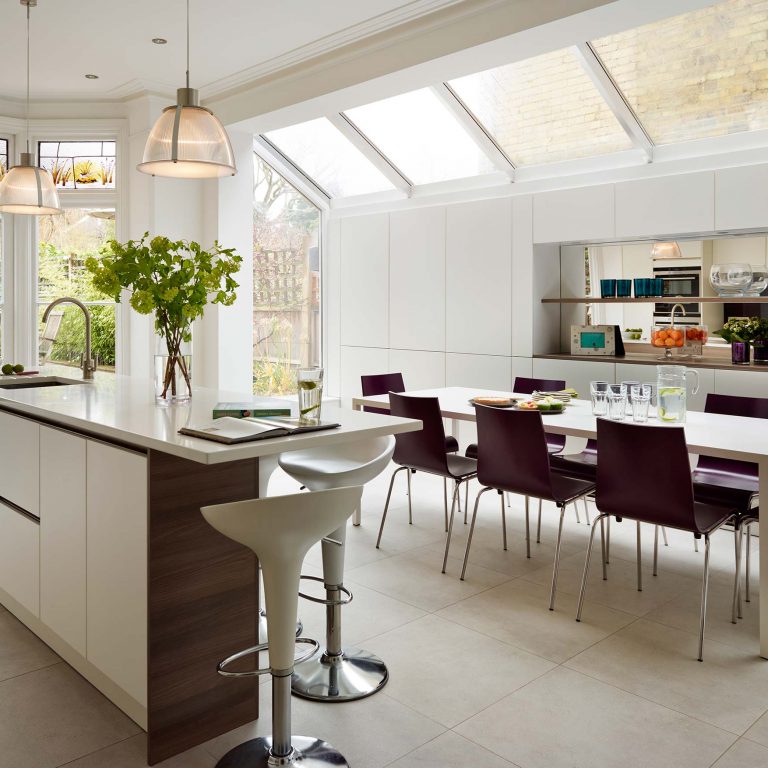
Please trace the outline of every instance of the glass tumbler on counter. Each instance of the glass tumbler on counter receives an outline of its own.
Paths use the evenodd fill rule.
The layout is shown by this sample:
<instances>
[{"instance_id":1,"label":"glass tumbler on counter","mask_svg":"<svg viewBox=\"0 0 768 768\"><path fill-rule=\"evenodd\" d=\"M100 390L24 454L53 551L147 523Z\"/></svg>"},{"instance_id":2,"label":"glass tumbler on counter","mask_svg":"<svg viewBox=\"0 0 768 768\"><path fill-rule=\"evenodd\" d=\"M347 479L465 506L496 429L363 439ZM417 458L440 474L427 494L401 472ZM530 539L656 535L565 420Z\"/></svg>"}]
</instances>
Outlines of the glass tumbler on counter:
<instances>
[{"instance_id":1,"label":"glass tumbler on counter","mask_svg":"<svg viewBox=\"0 0 768 768\"><path fill-rule=\"evenodd\" d=\"M608 406L607 398L609 383L605 381L594 381L590 383L590 391L592 407L592 414L596 416L604 416L607 414Z\"/></svg>"},{"instance_id":2,"label":"glass tumbler on counter","mask_svg":"<svg viewBox=\"0 0 768 768\"><path fill-rule=\"evenodd\" d=\"M299 423L309 425L316 425L320 423L323 383L323 369L319 367L299 369L297 376L299 408Z\"/></svg>"},{"instance_id":3,"label":"glass tumbler on counter","mask_svg":"<svg viewBox=\"0 0 768 768\"><path fill-rule=\"evenodd\" d=\"M636 384L630 388L630 395L632 407L632 413L633 421L637 423L644 423L648 421L650 401L652 388L648 385Z\"/></svg>"},{"instance_id":4,"label":"glass tumbler on counter","mask_svg":"<svg viewBox=\"0 0 768 768\"><path fill-rule=\"evenodd\" d=\"M624 420L626 413L627 393L626 387L622 384L610 384L608 390L607 396L608 402L608 419L619 421Z\"/></svg>"}]
</instances>

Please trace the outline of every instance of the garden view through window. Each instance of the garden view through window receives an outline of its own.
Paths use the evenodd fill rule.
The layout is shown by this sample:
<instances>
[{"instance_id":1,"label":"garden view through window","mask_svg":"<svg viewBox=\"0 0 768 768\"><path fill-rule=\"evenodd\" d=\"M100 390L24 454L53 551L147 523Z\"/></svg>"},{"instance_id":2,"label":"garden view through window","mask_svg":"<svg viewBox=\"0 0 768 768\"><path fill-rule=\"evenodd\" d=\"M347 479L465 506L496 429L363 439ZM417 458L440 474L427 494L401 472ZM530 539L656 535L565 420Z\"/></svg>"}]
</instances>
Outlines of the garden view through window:
<instances>
[{"instance_id":1,"label":"garden view through window","mask_svg":"<svg viewBox=\"0 0 768 768\"><path fill-rule=\"evenodd\" d=\"M68 304L55 307L46 324L42 323L42 315L46 306L55 299L66 296L77 298L89 308L92 320L92 354L96 357L99 371L115 372L116 304L93 287L91 278L84 266L86 257L96 256L108 240L115 237L115 208L65 208L62 215L38 217L38 292L39 358L41 364L62 366L62 375L72 375L72 369L80 366L81 356L85 349L85 328L84 315L78 307Z\"/></svg>"},{"instance_id":2,"label":"garden view through window","mask_svg":"<svg viewBox=\"0 0 768 768\"><path fill-rule=\"evenodd\" d=\"M295 393L297 368L321 364L320 286L320 211L254 152L254 184L253 243L254 254L253 337L253 390L255 394L274 395Z\"/></svg>"}]
</instances>

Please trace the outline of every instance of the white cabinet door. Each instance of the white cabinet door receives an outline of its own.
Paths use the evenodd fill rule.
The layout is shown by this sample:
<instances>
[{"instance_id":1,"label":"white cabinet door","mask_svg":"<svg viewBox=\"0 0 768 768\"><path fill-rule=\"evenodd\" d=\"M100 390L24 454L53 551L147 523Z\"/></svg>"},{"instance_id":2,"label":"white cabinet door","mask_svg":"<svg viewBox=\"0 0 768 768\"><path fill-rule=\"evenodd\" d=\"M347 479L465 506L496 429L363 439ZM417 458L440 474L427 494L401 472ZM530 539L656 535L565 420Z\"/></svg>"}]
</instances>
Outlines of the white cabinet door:
<instances>
[{"instance_id":1,"label":"white cabinet door","mask_svg":"<svg viewBox=\"0 0 768 768\"><path fill-rule=\"evenodd\" d=\"M145 707L147 700L147 552L148 530L147 485L147 461L145 456L90 440L87 444L87 658Z\"/></svg>"},{"instance_id":2,"label":"white cabinet door","mask_svg":"<svg viewBox=\"0 0 768 768\"><path fill-rule=\"evenodd\" d=\"M593 362L573 360L545 359L533 358L532 374L534 378L564 379L567 387L576 389L582 399L589 399L589 382L596 380L607 381L611 383L615 381L615 366L613 362Z\"/></svg>"},{"instance_id":3,"label":"white cabinet door","mask_svg":"<svg viewBox=\"0 0 768 768\"><path fill-rule=\"evenodd\" d=\"M614 188L611 184L572 189L542 192L534 196L533 221L534 243L553 243L610 239L614 237Z\"/></svg>"},{"instance_id":4,"label":"white cabinet door","mask_svg":"<svg viewBox=\"0 0 768 768\"><path fill-rule=\"evenodd\" d=\"M753 229L766 229L768 225L768 210L765 199L765 191L768 186L768 164L760 164L723 169L715 172L715 218L717 230Z\"/></svg>"},{"instance_id":5,"label":"white cabinet door","mask_svg":"<svg viewBox=\"0 0 768 768\"><path fill-rule=\"evenodd\" d=\"M6 505L0 502L0 587L34 615L39 617L39 524L35 521Z\"/></svg>"},{"instance_id":6,"label":"white cabinet door","mask_svg":"<svg viewBox=\"0 0 768 768\"><path fill-rule=\"evenodd\" d=\"M389 360L389 353L387 349L357 347L342 347L340 355L341 367L341 391L342 405L348 408L351 402L351 398L361 395L361 376L381 374L392 372L396 370L390 367Z\"/></svg>"},{"instance_id":7,"label":"white cabinet door","mask_svg":"<svg viewBox=\"0 0 768 768\"><path fill-rule=\"evenodd\" d=\"M511 357L461 354L446 354L446 386L476 387L482 389L496 389L504 391L511 391L512 381L511 377L512 361Z\"/></svg>"},{"instance_id":8,"label":"white cabinet door","mask_svg":"<svg viewBox=\"0 0 768 768\"><path fill-rule=\"evenodd\" d=\"M390 214L389 335L390 347L398 349L445 351L445 233L446 213L443 207L432 207Z\"/></svg>"},{"instance_id":9,"label":"white cabinet door","mask_svg":"<svg viewBox=\"0 0 768 768\"><path fill-rule=\"evenodd\" d=\"M714 377L715 386L714 391L718 394L734 395L739 396L768 398L768 384L766 372L729 370L714 370Z\"/></svg>"},{"instance_id":10,"label":"white cabinet door","mask_svg":"<svg viewBox=\"0 0 768 768\"><path fill-rule=\"evenodd\" d=\"M387 213L370 216L351 217L342 220L340 242L341 265L340 284L340 328L342 345L370 347L389 347L389 230Z\"/></svg>"},{"instance_id":11,"label":"white cabinet door","mask_svg":"<svg viewBox=\"0 0 768 768\"><path fill-rule=\"evenodd\" d=\"M660 236L671 234L706 232L714 230L714 172L700 172L682 175L623 182L615 184L616 238Z\"/></svg>"},{"instance_id":12,"label":"white cabinet door","mask_svg":"<svg viewBox=\"0 0 768 768\"><path fill-rule=\"evenodd\" d=\"M36 422L4 412L0 412L0 490L0 496L36 516L40 515L39 504L39 426Z\"/></svg>"},{"instance_id":13,"label":"white cabinet door","mask_svg":"<svg viewBox=\"0 0 768 768\"><path fill-rule=\"evenodd\" d=\"M57 429L40 426L40 619L82 655L86 655L86 439Z\"/></svg>"},{"instance_id":14,"label":"white cabinet door","mask_svg":"<svg viewBox=\"0 0 768 768\"><path fill-rule=\"evenodd\" d=\"M389 354L389 362L392 370L402 372L406 391L445 387L445 353L439 352L425 352L419 351L390 349Z\"/></svg>"},{"instance_id":15,"label":"white cabinet door","mask_svg":"<svg viewBox=\"0 0 768 768\"><path fill-rule=\"evenodd\" d=\"M511 199L498 199L450 206L447 210L446 271L446 351L451 352L510 356L511 352L511 299L512 295L511 244Z\"/></svg>"}]
</instances>

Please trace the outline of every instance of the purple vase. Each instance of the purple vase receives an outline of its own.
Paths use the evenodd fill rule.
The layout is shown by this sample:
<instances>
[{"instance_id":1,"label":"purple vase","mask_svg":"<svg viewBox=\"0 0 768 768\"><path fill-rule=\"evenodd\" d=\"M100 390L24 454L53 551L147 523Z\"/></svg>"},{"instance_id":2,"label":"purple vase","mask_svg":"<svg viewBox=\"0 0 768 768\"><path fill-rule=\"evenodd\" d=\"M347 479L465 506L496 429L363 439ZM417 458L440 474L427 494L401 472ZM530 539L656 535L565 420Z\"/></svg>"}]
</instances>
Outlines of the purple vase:
<instances>
[{"instance_id":1,"label":"purple vase","mask_svg":"<svg viewBox=\"0 0 768 768\"><path fill-rule=\"evenodd\" d=\"M748 342L731 342L731 350L732 364L737 365L750 365L750 346Z\"/></svg>"},{"instance_id":2,"label":"purple vase","mask_svg":"<svg viewBox=\"0 0 768 768\"><path fill-rule=\"evenodd\" d=\"M764 340L751 342L754 352L754 363L757 365L768 365L768 343Z\"/></svg>"}]
</instances>

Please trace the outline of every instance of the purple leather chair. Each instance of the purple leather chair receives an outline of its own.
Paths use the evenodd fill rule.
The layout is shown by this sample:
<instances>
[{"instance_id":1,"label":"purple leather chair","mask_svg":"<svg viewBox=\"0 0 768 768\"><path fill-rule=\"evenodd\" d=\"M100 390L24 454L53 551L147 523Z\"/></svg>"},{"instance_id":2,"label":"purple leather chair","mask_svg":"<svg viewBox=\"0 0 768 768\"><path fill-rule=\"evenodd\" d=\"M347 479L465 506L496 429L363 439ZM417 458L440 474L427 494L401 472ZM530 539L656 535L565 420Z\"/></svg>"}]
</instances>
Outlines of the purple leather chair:
<instances>
[{"instance_id":1,"label":"purple leather chair","mask_svg":"<svg viewBox=\"0 0 768 768\"><path fill-rule=\"evenodd\" d=\"M597 438L601 452L597 470L596 502L599 513L592 525L581 586L576 621L581 619L592 546L597 523L609 516L634 520L638 522L638 589L641 589L640 522L692 532L696 538L704 538L705 546L698 654L698 660L702 661L709 573L710 535L735 516L735 509L696 501L690 479L687 447L683 428L618 422L600 418L597 422ZM737 573L739 568L737 552Z\"/></svg>"},{"instance_id":2,"label":"purple leather chair","mask_svg":"<svg viewBox=\"0 0 768 768\"><path fill-rule=\"evenodd\" d=\"M461 577L465 575L480 498L486 491L493 490L520 494L526 497L526 554L530 558L529 505L528 498L532 497L554 502L560 510L560 519L555 553L549 609L554 607L564 513L567 504L593 491L596 487L593 482L568 477L551 472L547 442L540 412L507 410L477 405L476 412L479 452L477 466L477 476L482 488L475 502ZM502 496L502 514L504 509Z\"/></svg>"},{"instance_id":3,"label":"purple leather chair","mask_svg":"<svg viewBox=\"0 0 768 768\"><path fill-rule=\"evenodd\" d=\"M454 487L450 518L446 528L447 532L446 546L442 569L445 573L454 515L458 501L461 484L476 476L477 460L445 452L445 433L438 399L431 397L417 397L389 392L390 413L395 416L421 420L423 425L420 431L397 434L393 460L399 466L392 475L376 544L379 549L395 478L398 472L405 469L409 477L412 469L454 480ZM409 524L412 520L410 493L409 495Z\"/></svg>"},{"instance_id":4,"label":"purple leather chair","mask_svg":"<svg viewBox=\"0 0 768 768\"><path fill-rule=\"evenodd\" d=\"M697 501L735 508L737 513L734 523L737 539L737 550L742 550L744 530L747 534L745 600L750 602L751 538L751 525L759 519L758 510L750 507L759 493L758 468L757 463L701 455L693 472L694 496ZM705 412L736 416L768 419L768 398L744 397L709 393L706 400ZM740 589L740 578L737 574L732 620L736 624L736 617L741 618Z\"/></svg>"}]
</instances>

